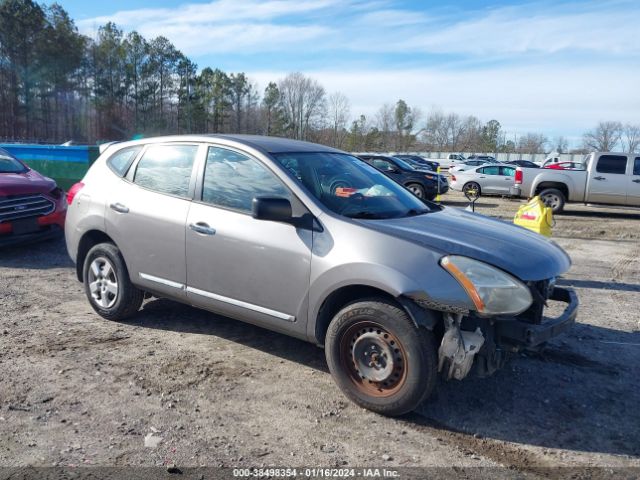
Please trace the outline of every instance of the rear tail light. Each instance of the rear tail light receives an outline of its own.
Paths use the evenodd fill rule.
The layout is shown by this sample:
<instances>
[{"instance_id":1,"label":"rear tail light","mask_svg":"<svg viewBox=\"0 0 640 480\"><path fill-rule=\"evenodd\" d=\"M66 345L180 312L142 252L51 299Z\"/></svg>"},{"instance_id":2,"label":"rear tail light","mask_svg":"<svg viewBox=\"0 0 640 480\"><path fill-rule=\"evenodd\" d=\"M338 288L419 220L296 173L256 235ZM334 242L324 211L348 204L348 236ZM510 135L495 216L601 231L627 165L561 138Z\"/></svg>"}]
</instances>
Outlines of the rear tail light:
<instances>
[{"instance_id":1,"label":"rear tail light","mask_svg":"<svg viewBox=\"0 0 640 480\"><path fill-rule=\"evenodd\" d=\"M454 183L456 180L456 179L455 175L451 175L451 179Z\"/></svg>"},{"instance_id":2,"label":"rear tail light","mask_svg":"<svg viewBox=\"0 0 640 480\"><path fill-rule=\"evenodd\" d=\"M70 206L72 204L73 200L78 192L84 187L84 183L80 182L79 182L75 184L68 190L67 195L67 202Z\"/></svg>"},{"instance_id":3,"label":"rear tail light","mask_svg":"<svg viewBox=\"0 0 640 480\"><path fill-rule=\"evenodd\" d=\"M521 168L517 168L515 174L515 184L522 184L523 180L523 170L522 172Z\"/></svg>"}]
</instances>

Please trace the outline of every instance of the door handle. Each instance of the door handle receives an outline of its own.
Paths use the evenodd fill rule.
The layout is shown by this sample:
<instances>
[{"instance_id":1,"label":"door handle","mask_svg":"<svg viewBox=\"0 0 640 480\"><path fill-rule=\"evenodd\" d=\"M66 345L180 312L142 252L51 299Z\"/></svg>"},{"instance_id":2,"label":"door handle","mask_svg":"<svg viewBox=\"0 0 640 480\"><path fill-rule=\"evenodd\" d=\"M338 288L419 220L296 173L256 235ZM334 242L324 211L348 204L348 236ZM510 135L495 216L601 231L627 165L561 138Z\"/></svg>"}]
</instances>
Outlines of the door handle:
<instances>
[{"instance_id":1,"label":"door handle","mask_svg":"<svg viewBox=\"0 0 640 480\"><path fill-rule=\"evenodd\" d=\"M634 180L631 181L635 183L640 183L640 179L636 179Z\"/></svg>"},{"instance_id":2,"label":"door handle","mask_svg":"<svg viewBox=\"0 0 640 480\"><path fill-rule=\"evenodd\" d=\"M124 205L120 203L112 203L111 205L110 203L110 208L115 211L119 213L127 213L129 212L129 208Z\"/></svg>"},{"instance_id":3,"label":"door handle","mask_svg":"<svg viewBox=\"0 0 640 480\"><path fill-rule=\"evenodd\" d=\"M596 176L598 177L593 177L595 181L596 180L606 180L606 178L601 176Z\"/></svg>"},{"instance_id":4,"label":"door handle","mask_svg":"<svg viewBox=\"0 0 640 480\"><path fill-rule=\"evenodd\" d=\"M189 228L197 233L199 233L205 235L215 235L216 231L215 229L211 227L207 224L203 222L199 222L197 223L193 223L189 224Z\"/></svg>"}]
</instances>

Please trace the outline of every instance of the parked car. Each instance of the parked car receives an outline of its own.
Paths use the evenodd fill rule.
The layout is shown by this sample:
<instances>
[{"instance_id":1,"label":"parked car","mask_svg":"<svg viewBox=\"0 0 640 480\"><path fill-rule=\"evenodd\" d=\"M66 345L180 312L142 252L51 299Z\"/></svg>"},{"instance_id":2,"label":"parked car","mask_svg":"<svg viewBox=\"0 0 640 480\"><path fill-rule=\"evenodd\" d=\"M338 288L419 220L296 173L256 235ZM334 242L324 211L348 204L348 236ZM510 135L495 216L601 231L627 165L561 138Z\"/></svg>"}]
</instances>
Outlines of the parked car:
<instances>
[{"instance_id":1,"label":"parked car","mask_svg":"<svg viewBox=\"0 0 640 480\"><path fill-rule=\"evenodd\" d=\"M54 180L43 176L23 163L5 150L0 148L0 246L5 246L24 243L53 237L62 234L63 230L67 206L64 193L56 184Z\"/></svg>"},{"instance_id":2,"label":"parked car","mask_svg":"<svg viewBox=\"0 0 640 480\"><path fill-rule=\"evenodd\" d=\"M621 205L640 208L640 154L596 152L587 155L580 169L556 169L548 168L536 169L518 168L514 178L514 185L511 192L514 196L529 198L537 195L556 213L561 212L567 202L576 202L588 204Z\"/></svg>"},{"instance_id":3,"label":"parked car","mask_svg":"<svg viewBox=\"0 0 640 480\"><path fill-rule=\"evenodd\" d=\"M398 158L408 163L412 166L416 168L425 168L436 173L440 165L438 162L429 160L426 159L417 155L401 154L393 155L396 158Z\"/></svg>"},{"instance_id":4,"label":"parked car","mask_svg":"<svg viewBox=\"0 0 640 480\"><path fill-rule=\"evenodd\" d=\"M440 189L440 194L445 194L449 189L448 180L445 176L429 170L417 168L398 158L384 155L359 155L358 157L371 165L405 187L418 197L433 200L438 193L438 184Z\"/></svg>"},{"instance_id":5,"label":"parked car","mask_svg":"<svg viewBox=\"0 0 640 480\"><path fill-rule=\"evenodd\" d=\"M513 165L528 168L539 168L541 167L537 164L531 161L525 160L519 159L521 160L513 160L505 162L504 163L511 165Z\"/></svg>"},{"instance_id":6,"label":"parked car","mask_svg":"<svg viewBox=\"0 0 640 480\"><path fill-rule=\"evenodd\" d=\"M442 168L448 169L455 165L456 165L465 161L465 157L461 154L449 154L445 157L435 158L434 161L438 162Z\"/></svg>"},{"instance_id":7,"label":"parked car","mask_svg":"<svg viewBox=\"0 0 640 480\"><path fill-rule=\"evenodd\" d=\"M480 155L472 154L466 159L469 160L482 160L493 163L498 163L495 157L487 155Z\"/></svg>"},{"instance_id":8,"label":"parked car","mask_svg":"<svg viewBox=\"0 0 640 480\"><path fill-rule=\"evenodd\" d=\"M576 162L559 162L557 163L550 163L542 168L548 169L565 170L584 170L584 164Z\"/></svg>"},{"instance_id":9,"label":"parked car","mask_svg":"<svg viewBox=\"0 0 640 480\"><path fill-rule=\"evenodd\" d=\"M465 193L470 190L474 190L483 195L497 194L500 195L510 195L510 191L513 185L516 166L500 164L489 164L463 171L456 172L451 175L451 180L450 187L454 190L458 190Z\"/></svg>"},{"instance_id":10,"label":"parked car","mask_svg":"<svg viewBox=\"0 0 640 480\"><path fill-rule=\"evenodd\" d=\"M456 165L450 168L449 171L451 173L464 171L476 167L483 165L491 164L496 163L490 160L480 159L474 159L472 160L468 160L462 163Z\"/></svg>"},{"instance_id":11,"label":"parked car","mask_svg":"<svg viewBox=\"0 0 640 480\"><path fill-rule=\"evenodd\" d=\"M234 135L191 135L140 140L113 145L97 159L81 182L70 190L70 202L65 231L68 251L92 309L105 318L120 321L137 313L146 294L172 299L323 345L329 368L340 389L359 406L387 415L398 415L414 409L434 390L439 369L445 378L463 379L474 365L478 374L489 374L504 364L508 352L534 348L567 329L575 320L579 301L572 290L555 287L555 279L570 268L570 258L559 246L534 233L505 222L420 200L381 172L351 155L325 146L281 138ZM542 316L548 298L567 303L564 313L551 321Z\"/></svg>"}]
</instances>

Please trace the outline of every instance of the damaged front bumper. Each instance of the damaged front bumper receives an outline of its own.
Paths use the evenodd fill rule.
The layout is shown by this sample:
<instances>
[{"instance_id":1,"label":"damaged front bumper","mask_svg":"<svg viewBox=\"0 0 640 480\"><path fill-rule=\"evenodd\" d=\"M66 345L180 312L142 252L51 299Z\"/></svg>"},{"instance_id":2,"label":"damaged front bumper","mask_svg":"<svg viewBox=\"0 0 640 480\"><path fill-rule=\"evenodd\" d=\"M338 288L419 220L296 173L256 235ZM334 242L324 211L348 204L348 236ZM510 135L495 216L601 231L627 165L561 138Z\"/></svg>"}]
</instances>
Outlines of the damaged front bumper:
<instances>
[{"instance_id":1,"label":"damaged front bumper","mask_svg":"<svg viewBox=\"0 0 640 480\"><path fill-rule=\"evenodd\" d=\"M439 350L439 370L448 378L462 379L470 372L473 363L476 368L476 373L481 376L489 375L502 366L506 360L508 353L537 347L569 329L575 322L579 304L578 298L574 290L555 287L549 296L549 300L567 303L563 313L556 318L548 319L542 315L544 304L538 305L538 315L533 315L482 317L472 314L466 316L448 313L444 314L445 332Z\"/></svg>"},{"instance_id":2,"label":"damaged front bumper","mask_svg":"<svg viewBox=\"0 0 640 480\"><path fill-rule=\"evenodd\" d=\"M496 322L496 329L497 343L502 344L504 343L531 348L539 345L564 332L574 324L577 314L579 303L577 295L573 290L555 287L549 299L562 302L567 304L564 311L559 317L547 320L538 324L521 321L516 318Z\"/></svg>"}]
</instances>

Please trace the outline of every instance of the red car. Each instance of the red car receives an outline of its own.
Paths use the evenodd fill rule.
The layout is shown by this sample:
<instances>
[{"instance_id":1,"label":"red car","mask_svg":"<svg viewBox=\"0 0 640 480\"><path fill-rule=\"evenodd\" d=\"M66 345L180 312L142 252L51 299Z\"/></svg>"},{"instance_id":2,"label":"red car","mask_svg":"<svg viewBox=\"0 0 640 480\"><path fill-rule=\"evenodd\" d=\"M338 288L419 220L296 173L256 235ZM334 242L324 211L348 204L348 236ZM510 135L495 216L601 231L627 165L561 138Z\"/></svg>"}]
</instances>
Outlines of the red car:
<instances>
[{"instance_id":1,"label":"red car","mask_svg":"<svg viewBox=\"0 0 640 480\"><path fill-rule=\"evenodd\" d=\"M570 170L580 170L584 169L583 164L578 163L574 162L560 162L558 163L553 163L543 167L543 168L547 169Z\"/></svg>"},{"instance_id":2,"label":"red car","mask_svg":"<svg viewBox=\"0 0 640 480\"><path fill-rule=\"evenodd\" d=\"M5 150L0 148L0 246L4 246L52 237L63 234L67 205L64 193L57 185L55 181L42 175L28 167Z\"/></svg>"}]
</instances>

